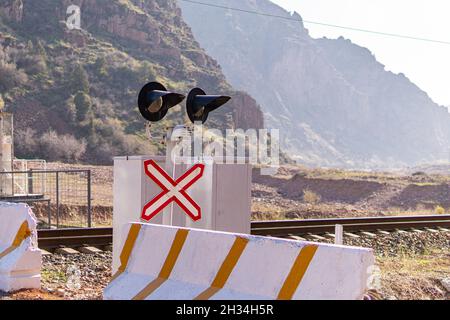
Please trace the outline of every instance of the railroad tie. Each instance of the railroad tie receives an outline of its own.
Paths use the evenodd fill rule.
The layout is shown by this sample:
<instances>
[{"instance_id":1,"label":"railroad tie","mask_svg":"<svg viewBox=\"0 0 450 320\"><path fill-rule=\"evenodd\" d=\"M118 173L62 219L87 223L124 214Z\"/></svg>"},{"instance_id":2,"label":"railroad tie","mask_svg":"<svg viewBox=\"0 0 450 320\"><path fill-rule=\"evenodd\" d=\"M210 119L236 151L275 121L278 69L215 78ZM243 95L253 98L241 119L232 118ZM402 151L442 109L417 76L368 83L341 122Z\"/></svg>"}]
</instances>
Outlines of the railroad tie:
<instances>
[{"instance_id":1,"label":"railroad tie","mask_svg":"<svg viewBox=\"0 0 450 320\"><path fill-rule=\"evenodd\" d=\"M351 237L349 238L353 238L357 239L355 238L360 238L360 236L353 233L344 232L344 236Z\"/></svg>"},{"instance_id":2,"label":"railroad tie","mask_svg":"<svg viewBox=\"0 0 450 320\"><path fill-rule=\"evenodd\" d=\"M79 254L80 252L74 249L70 248L59 248L55 250L55 252L56 254L67 255Z\"/></svg>"},{"instance_id":3,"label":"railroad tie","mask_svg":"<svg viewBox=\"0 0 450 320\"><path fill-rule=\"evenodd\" d=\"M87 254L95 254L102 253L103 251L95 247L89 246L85 246L87 247L81 247L77 249L80 253Z\"/></svg>"},{"instance_id":4,"label":"railroad tie","mask_svg":"<svg viewBox=\"0 0 450 320\"><path fill-rule=\"evenodd\" d=\"M319 235L312 234L308 234L308 237L314 239L314 240L323 241L327 240L326 238Z\"/></svg>"},{"instance_id":5,"label":"railroad tie","mask_svg":"<svg viewBox=\"0 0 450 320\"><path fill-rule=\"evenodd\" d=\"M299 236L293 235L291 234L287 237L293 240L302 241L306 241L306 239Z\"/></svg>"},{"instance_id":6,"label":"railroad tie","mask_svg":"<svg viewBox=\"0 0 450 320\"><path fill-rule=\"evenodd\" d=\"M376 238L376 235L373 233L365 231L361 232L362 235L372 238Z\"/></svg>"}]
</instances>

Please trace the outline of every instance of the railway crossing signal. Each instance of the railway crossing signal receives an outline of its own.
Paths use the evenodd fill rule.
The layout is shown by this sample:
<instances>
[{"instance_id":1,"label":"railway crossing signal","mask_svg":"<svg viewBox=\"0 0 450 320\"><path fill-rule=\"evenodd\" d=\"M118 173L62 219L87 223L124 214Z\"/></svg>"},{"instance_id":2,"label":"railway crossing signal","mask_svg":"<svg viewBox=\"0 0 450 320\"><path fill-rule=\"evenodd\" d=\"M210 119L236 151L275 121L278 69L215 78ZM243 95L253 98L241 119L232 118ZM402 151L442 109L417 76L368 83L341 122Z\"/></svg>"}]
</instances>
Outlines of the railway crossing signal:
<instances>
[{"instance_id":1,"label":"railway crossing signal","mask_svg":"<svg viewBox=\"0 0 450 320\"><path fill-rule=\"evenodd\" d=\"M155 82L150 82L141 89L138 99L138 105L141 115L147 120L151 122L157 122L162 120L166 115L169 109L179 104L185 99L185 95L168 91L161 83ZM190 91L186 105L186 109L188 116L192 123L198 122L205 123L207 120L209 113L217 109L229 101L232 97L217 95L208 95L200 88L195 88Z\"/></svg>"}]
</instances>

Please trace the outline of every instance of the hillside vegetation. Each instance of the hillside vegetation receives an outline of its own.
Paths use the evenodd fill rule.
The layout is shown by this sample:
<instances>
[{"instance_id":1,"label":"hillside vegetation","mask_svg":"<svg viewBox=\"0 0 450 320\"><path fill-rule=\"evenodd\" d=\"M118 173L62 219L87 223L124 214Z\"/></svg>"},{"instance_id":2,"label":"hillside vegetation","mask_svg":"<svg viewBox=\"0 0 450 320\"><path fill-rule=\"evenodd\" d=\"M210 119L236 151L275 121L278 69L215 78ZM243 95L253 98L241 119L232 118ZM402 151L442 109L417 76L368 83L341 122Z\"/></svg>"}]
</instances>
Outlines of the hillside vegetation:
<instances>
[{"instance_id":1,"label":"hillside vegetation","mask_svg":"<svg viewBox=\"0 0 450 320\"><path fill-rule=\"evenodd\" d=\"M145 136L144 122L137 109L137 95L141 87L148 81L158 80L166 85L169 90L186 93L195 86L201 86L208 92L218 92L232 95L233 101L212 115L209 125L221 129L233 126L258 128L263 126L262 115L254 100L245 93L237 92L227 83L217 62L205 54L193 37L189 27L184 23L176 3L171 0L146 1L132 0L92 0L88 1L48 0L2 0L0 4L0 92L7 108L15 117L15 149L17 158L43 158L51 161L58 160L73 162L110 163L113 155L152 153L163 153L163 147L160 143L163 132L167 126L183 123L187 120L184 110L178 107L163 121L152 128L155 139L149 142ZM65 24L67 7L74 3L81 7L81 30L69 30Z\"/></svg>"}]
</instances>

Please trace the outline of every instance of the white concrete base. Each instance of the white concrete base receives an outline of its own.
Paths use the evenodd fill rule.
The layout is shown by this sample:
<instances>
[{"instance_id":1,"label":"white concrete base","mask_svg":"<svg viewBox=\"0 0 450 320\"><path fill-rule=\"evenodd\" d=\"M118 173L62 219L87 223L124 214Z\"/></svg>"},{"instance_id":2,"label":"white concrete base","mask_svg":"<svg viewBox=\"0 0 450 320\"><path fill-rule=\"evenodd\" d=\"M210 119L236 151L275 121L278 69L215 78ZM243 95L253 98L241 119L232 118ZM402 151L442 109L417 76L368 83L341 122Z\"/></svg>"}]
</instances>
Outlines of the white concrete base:
<instances>
[{"instance_id":1,"label":"white concrete base","mask_svg":"<svg viewBox=\"0 0 450 320\"><path fill-rule=\"evenodd\" d=\"M4 275L0 275L0 285L1 291L6 292L12 292L17 291L23 289L41 289L41 279L40 270L38 271L22 271L13 275L11 274Z\"/></svg>"},{"instance_id":2,"label":"white concrete base","mask_svg":"<svg viewBox=\"0 0 450 320\"><path fill-rule=\"evenodd\" d=\"M30 208L24 204L0 203L0 291L7 292L16 291L22 289L39 289L41 277L42 255L37 246L37 240L36 219ZM27 231L25 235L18 240L18 234L21 227L25 222L27 225Z\"/></svg>"}]
</instances>

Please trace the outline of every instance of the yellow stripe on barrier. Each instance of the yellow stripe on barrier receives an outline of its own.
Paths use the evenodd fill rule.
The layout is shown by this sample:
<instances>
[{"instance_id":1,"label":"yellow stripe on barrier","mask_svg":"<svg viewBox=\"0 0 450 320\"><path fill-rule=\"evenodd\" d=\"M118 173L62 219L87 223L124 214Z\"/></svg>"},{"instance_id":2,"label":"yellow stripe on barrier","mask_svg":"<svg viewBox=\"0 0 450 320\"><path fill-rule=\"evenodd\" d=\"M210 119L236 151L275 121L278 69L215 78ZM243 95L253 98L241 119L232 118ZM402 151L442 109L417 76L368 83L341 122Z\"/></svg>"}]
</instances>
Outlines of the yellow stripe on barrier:
<instances>
[{"instance_id":1,"label":"yellow stripe on barrier","mask_svg":"<svg viewBox=\"0 0 450 320\"><path fill-rule=\"evenodd\" d=\"M115 279L126 270L129 260L131 254L138 236L141 229L141 225L139 224L133 224L130 229L128 236L122 250L120 257L121 264L117 271L113 276L111 280L112 281Z\"/></svg>"},{"instance_id":2,"label":"yellow stripe on barrier","mask_svg":"<svg viewBox=\"0 0 450 320\"><path fill-rule=\"evenodd\" d=\"M233 245L224 261L217 274L210 288L207 289L195 298L194 300L208 300L219 291L223 288L235 267L239 260L249 241L248 239L237 237Z\"/></svg>"},{"instance_id":3,"label":"yellow stripe on barrier","mask_svg":"<svg viewBox=\"0 0 450 320\"><path fill-rule=\"evenodd\" d=\"M189 230L185 229L179 229L176 234L166 259L160 272L157 278L149 284L140 292L132 300L144 300L164 283L169 278L183 247L189 232Z\"/></svg>"},{"instance_id":4,"label":"yellow stripe on barrier","mask_svg":"<svg viewBox=\"0 0 450 320\"><path fill-rule=\"evenodd\" d=\"M307 245L302 248L291 269L289 274L286 279L278 295L277 300L291 300L293 296L297 290L319 246L315 245Z\"/></svg>"},{"instance_id":5,"label":"yellow stripe on barrier","mask_svg":"<svg viewBox=\"0 0 450 320\"><path fill-rule=\"evenodd\" d=\"M11 245L11 246L1 253L0 254L0 260L4 257L9 254L20 246L24 240L31 236L31 232L27 221L26 221L24 222L23 222L18 231Z\"/></svg>"}]
</instances>

